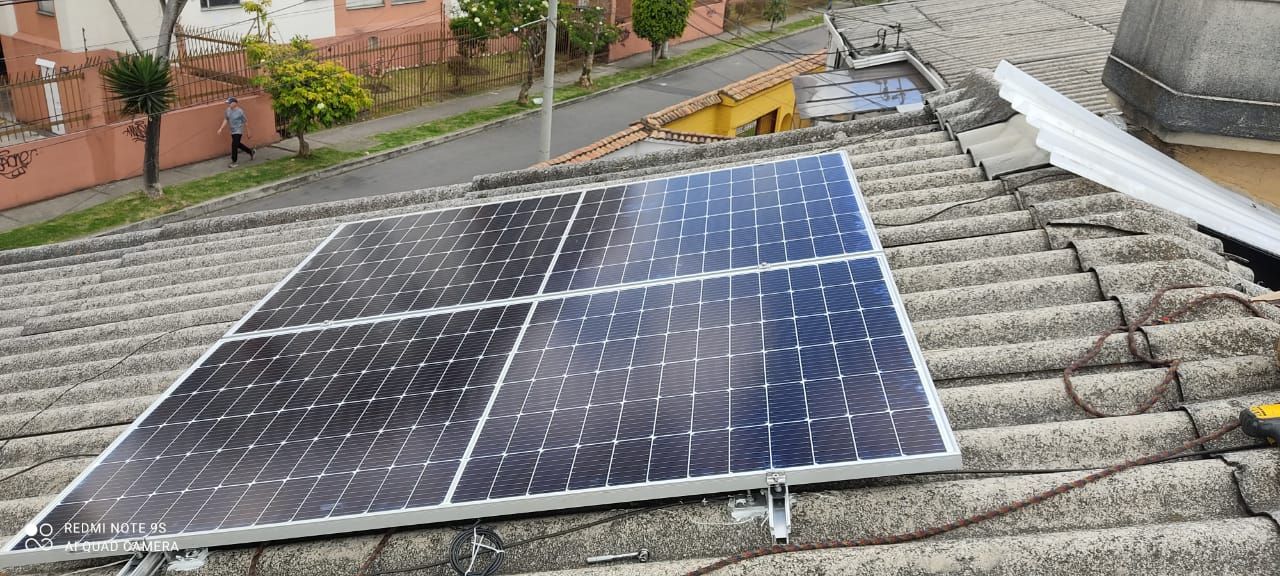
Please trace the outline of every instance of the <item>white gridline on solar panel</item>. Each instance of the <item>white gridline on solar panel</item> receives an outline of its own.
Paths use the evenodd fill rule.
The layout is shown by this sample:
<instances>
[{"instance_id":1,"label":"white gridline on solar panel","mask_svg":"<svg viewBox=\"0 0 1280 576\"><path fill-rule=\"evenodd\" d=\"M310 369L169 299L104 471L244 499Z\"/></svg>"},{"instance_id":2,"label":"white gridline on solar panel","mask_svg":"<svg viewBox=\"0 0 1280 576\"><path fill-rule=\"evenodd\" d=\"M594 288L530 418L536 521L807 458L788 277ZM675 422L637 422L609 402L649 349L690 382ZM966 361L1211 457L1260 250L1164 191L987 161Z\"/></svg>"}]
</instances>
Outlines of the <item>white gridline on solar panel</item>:
<instances>
[{"instance_id":1,"label":"white gridline on solar panel","mask_svg":"<svg viewBox=\"0 0 1280 576\"><path fill-rule=\"evenodd\" d=\"M904 411L914 412L931 408L928 404L922 407L916 407L900 410L896 410L889 408L893 403L888 396L883 384L879 385L881 395L884 401L885 410L878 410L867 412L857 412L849 407L848 402L847 395L841 395L846 403L845 415L821 419L851 418L855 416L874 414L886 414L890 416L889 422L894 428L894 441L898 447L898 455L905 455L908 451L903 449L901 436L897 429L897 422L891 418L895 412ZM637 439L637 438L618 439L621 429L622 416L627 402L625 398L626 393L624 388L623 395L623 400L609 404L618 404L622 407L618 410L619 419L615 429L614 435L615 439L610 442L601 442L588 444L588 445L612 443L615 446L621 442ZM875 365L873 370L863 372L851 371L854 373L845 374L843 368L840 372L840 379L863 375L870 375L874 374L878 376L887 373L879 369L878 362L874 354L870 357ZM703 430L694 430L693 425L693 417L696 413L691 410L690 417L690 432L686 434L670 434L665 436L692 436L697 432L726 431L731 432L736 428L731 425L724 428ZM546 442L546 437L551 433L550 422L554 420L554 415L559 409L541 411L528 413L529 414L540 414L550 412L553 414L552 418L548 418L548 426L539 448L536 452L540 453L545 451L543 447ZM877 339L900 339L905 338L905 332L900 331L900 333L881 337L870 337L860 340L870 343ZM695 392L689 395L696 399L699 394L715 394L719 392L727 392L731 394L735 388L725 388L727 390L702 393ZM494 418L488 417L477 432L477 436L484 434L484 427L494 420ZM580 449L584 446L580 441L571 445L560 446L556 448L565 448L572 447L576 449ZM699 307L708 302L723 301L733 300L731 296L723 300L698 300ZM810 444L811 458L811 462L815 463L819 461L817 454L813 453L813 443ZM496 456L500 456L505 459L509 452L504 451L496 455L482 455L478 458L483 458ZM885 283L884 279L878 279L861 282L863 284L868 284ZM583 342L576 342L569 346L561 346L558 348L576 348L584 344ZM589 401L585 406L570 408L571 409L583 408L589 410L592 406L599 406ZM749 390L753 388L767 388L767 385L736 388L740 390ZM517 419L510 433L512 439L514 439L514 433L519 424ZM555 320L548 323L554 325L563 322L572 322L577 319L572 319L567 321ZM771 418L766 417L767 423L763 426L770 427L774 426ZM650 366L648 365L639 366L628 364L627 369L629 371L639 367ZM865 326L865 315L863 315L863 308L860 307L855 309L863 317ZM763 322L761 322L761 342L764 342L765 336L763 332ZM797 345L792 348L798 352L804 347L799 345L797 337ZM852 435L852 428L851 435L853 439L855 453L857 450L856 436ZM605 476L611 475L612 471L613 459L610 462L610 469ZM554 378L564 377L570 375L566 373L552 376ZM459 475L465 473L465 465L469 462L463 462L463 469L459 471ZM593 379L593 386L592 395L595 391L594 386L600 381L597 379ZM662 436L650 434L649 439L654 440ZM522 453L535 452L534 450L527 450L514 453L517 454ZM807 417L803 420L812 423L815 419ZM696 328L687 332L700 332L702 328ZM732 445L727 443L726 447L732 454ZM686 462L686 470L691 469L691 462ZM584 415L582 426L585 428L586 424L586 414ZM600 369L593 372L587 372L597 375L601 374ZM656 365L664 366L668 363L665 360ZM495 395L501 395L503 389L499 388ZM521 412L514 416L516 417L523 416L527 413ZM616 315L613 311L607 315L612 318ZM495 472L494 482L496 482L499 474ZM876 308L885 308L894 309L890 306L882 306ZM903 322L901 316L897 315L899 323ZM825 346L830 346L834 349L835 345L834 342ZM564 389L563 384L558 393L563 393ZM730 353L726 356L731 359L734 355ZM788 292L794 295L795 290L788 290ZM806 381L802 376L801 383L803 385ZM503 387L511 383L509 382L503 382ZM668 337L674 332L665 332ZM518 354L522 350L517 350L512 354ZM824 284L820 284L820 289L827 286ZM810 347L818 347L825 345L819 344ZM697 281L705 284L705 279ZM798 355L803 363L803 355ZM646 299L648 296L648 290L646 287ZM732 371L732 362L730 359L730 368ZM646 401L650 399L646 398L638 401ZM532 315L537 316L536 309ZM694 361L701 359L695 356ZM478 459L474 455L471 460ZM611 328L615 325L610 321ZM808 400L806 396L805 401L807 406ZM528 393L532 393L532 387L531 387ZM559 397L557 397L557 406L559 402ZM771 462L772 464L772 455L770 450ZM530 327L537 325L531 323ZM918 372L919 366L914 370ZM824 301L824 307L828 306ZM630 339L638 339L638 336ZM508 445L512 441L508 439ZM692 449L689 456L692 457ZM539 365L541 362L541 355L539 361ZM801 389L803 392L804 388L802 385ZM519 345L523 347L523 342ZM801 316L797 316L792 319L800 317ZM861 459L861 453L858 458ZM579 297L570 297L573 298L581 298ZM859 283L855 281L855 285ZM526 335L528 329L526 327ZM726 418L730 417L726 414ZM609 339L604 342L609 342ZM534 372L537 372L535 367ZM636 402L636 399L631 402ZM530 482L533 482L531 477ZM817 316L818 314L810 316ZM543 353L545 356L545 349ZM837 357L837 364L839 362ZM628 380L628 387L630 383ZM808 410L806 407L806 414Z\"/></svg>"},{"instance_id":2,"label":"white gridline on solar panel","mask_svg":"<svg viewBox=\"0 0 1280 576\"><path fill-rule=\"evenodd\" d=\"M396 468L410 468L419 465L424 465L423 475L426 472L425 467L426 464L448 462L460 461L460 458L453 458L444 460L436 461L432 461L428 458L429 459L419 463L412 464L401 466L393 466L386 468L389 470ZM376 432L364 433L367 434L382 434L391 431L396 431L405 429L414 430L418 428L423 428L432 426L434 425L428 425L420 426L416 424L408 427L393 429L395 430L380 429ZM209 462L204 465L199 471L191 476L191 482L193 482L205 473L208 465L212 463L212 457ZM213 487L214 490L219 489L227 487L234 487L244 485L251 486L259 482L254 482L250 482L241 484L235 484L224 486L220 484ZM281 482L281 488L283 488L283 483L296 478L290 477L286 477L284 478L267 480L261 483ZM159 492L152 493L148 496L155 496L164 494L181 493L185 493L189 491L188 489L184 488L185 489L166 492L161 493ZM97 501L119 501L123 499L128 492L129 488L126 488L121 497L115 498L108 498ZM362 471L366 471L358 467L350 472L342 472L335 475L344 475L350 473L354 479L354 475ZM404 447L408 445L409 436L406 436L405 440L405 444L401 446L400 451L397 452L397 457L394 461L399 459L399 454L403 453ZM323 439L319 435L310 439L313 443L317 441ZM479 422L478 416L476 419L471 419L463 421L456 421L459 422ZM318 406L320 405L309 405L307 409L319 407L326 407L331 405ZM117 462L121 462L126 463L134 461L130 459L126 459L122 461L109 461L114 463ZM281 440L278 444L282 446L286 444L291 443L286 440ZM326 469L332 464L332 458L324 464ZM270 464L270 460L266 461L260 469L264 469ZM187 457L198 454L194 452L186 452L185 455ZM201 510L191 515L191 518L195 518L203 509L203 504ZM362 461L367 458L370 452L368 451L362 456ZM147 460L158 460L165 455L161 454L155 458L149 459ZM476 388L492 388L496 385L489 385L487 386L480 386ZM248 450L252 449L255 445L251 445L245 448L247 456ZM294 465L294 468L301 464L302 457L300 455L298 463ZM303 503L310 497L310 493L306 494L308 495L302 498ZM391 342L384 342L377 345L380 348ZM327 475L322 473L313 477L315 477L318 479ZM455 407L455 409L462 405L461 399L459 399L458 403ZM281 410L273 411L278 414L285 412L286 410L281 409ZM437 443L444 436L442 431L441 435L436 439ZM340 402L332 405L340 406L347 403L343 402ZM348 439L354 435L349 433L344 436ZM103 487L112 480L108 479L103 483ZM174 425L181 424L189 424L193 422L174 423ZM320 428L328 427L329 421L325 421L327 422ZM333 453L336 458L337 453L341 450L340 446L339 449ZM224 450L219 449L211 452L219 453ZM330 416L330 422L332 418L338 412L335 410L333 415ZM255 413L251 413L245 416L247 421L248 417L253 415ZM399 396L402 399L409 395L403 394ZM85 501L86 503L96 501L90 498L89 500ZM372 405L372 399L371 399L365 403ZM341 437L342 435L326 437L325 438ZM298 477L301 478L310 478L313 476L307 475L309 476ZM369 450L372 451L373 445L371 442ZM433 451L438 448L438 444L435 446L433 446ZM517 304L512 306L513 308L521 306ZM338 375L336 374L333 376L329 377L330 379L334 378ZM224 420L223 416L216 419L219 420ZM448 423L456 423L453 420L449 420ZM247 340L240 340L241 343L249 341ZM234 508L234 506L227 512L230 513ZM383 468L378 468L376 469L369 469L372 470L380 470ZM170 456L177 456L183 454L176 454ZM233 470L227 472L229 476ZM349 487L349 485L343 488L345 493L345 489ZM158 486L164 482L157 483L157 487ZM277 385L284 382L276 382ZM301 419L299 419L299 426L301 423ZM406 501L408 498L408 494L406 494ZM468 334L475 332L468 331ZM175 506L178 501L175 500ZM248 525L254 525L252 522ZM344 327L341 329L345 329L348 327ZM131 488L133 484L130 484L130 488ZM265 515L265 507L263 512ZM277 359L281 356L276 356ZM174 440L178 439L175 436ZM440 424L443 426L447 424ZM341 496L337 499L340 500ZM234 355L234 352L230 353ZM364 400L359 402L365 402ZM360 419L357 417L357 421ZM274 458L274 452L272 457ZM104 461L104 463L108 462L108 461ZM412 490L408 491L412 493ZM479 426L476 427L478 430ZM299 359L301 356L299 354ZM388 478L390 475L388 473ZM386 478L384 478L385 483ZM379 490L382 488L380 486ZM492 390L489 391L492 393ZM483 358L484 356L480 356ZM265 412L262 414L266 414ZM377 493L375 490L375 494ZM416 483L415 486L416 489Z\"/></svg>"},{"instance_id":3,"label":"white gridline on solar panel","mask_svg":"<svg viewBox=\"0 0 1280 576\"><path fill-rule=\"evenodd\" d=\"M853 172L845 152L836 152L805 156L798 156L788 159L743 165L720 170L691 172L686 174L620 183L621 185L636 184L685 178L695 179L705 176L709 178L716 174L730 174L755 169L762 166L780 166L786 164L795 164L798 172L799 162L809 160L816 161L823 170L822 163L828 158L838 158L838 164L831 168L844 168L851 183ZM241 331L244 325L259 314L268 300L272 298L305 266L320 253L329 240L338 236L348 227L354 229L376 222L390 221L407 218L416 214L409 214L345 223L336 228L332 236L319 246L253 309L239 322L233 327L229 334L248 334L259 330ZM541 201L553 197L559 198L606 188L596 184L588 184L568 192L561 191L541 196L533 196L522 198L497 200L468 207L480 207L515 202ZM865 225L866 230L871 239L873 250L879 250L879 244L868 220ZM865 212L858 194L855 189L854 198L859 213ZM419 215L457 210L457 208L442 208L421 213ZM550 274L555 268L551 266L546 274ZM555 253L555 259L559 259L560 251ZM581 207L581 197L575 206ZM307 324L295 324L295 326L303 326ZM566 226L566 240L568 231Z\"/></svg>"},{"instance_id":4,"label":"white gridline on solar panel","mask_svg":"<svg viewBox=\"0 0 1280 576\"><path fill-rule=\"evenodd\" d=\"M489 255L501 248L507 246L515 246L523 243L532 241L538 243L552 240L560 235L559 233L554 237L545 236L545 228L542 232L543 235L536 239L526 239L523 236L515 241L487 247L488 251L482 264L468 265L473 266L480 267L486 264L496 264L500 263L504 265L504 269L497 278L502 279L511 279L526 278L534 276L525 273L528 269L528 265L540 258L545 258L550 255L537 256L535 251L534 255L525 258L496 260L492 262L489 261ZM378 280L383 281L379 286L379 290L393 280L396 276L404 276L406 280L421 273L422 268L427 262L420 262L413 271L396 274L375 277L371 276L363 279L353 281L349 280L331 283L324 283L313 285L305 284L294 287L287 287L282 283L281 290L267 298L273 298L278 294L285 293L286 289L290 294L295 294L304 289L309 288L316 288L333 285L339 286L353 282L359 282L360 286L355 290L358 292L371 282ZM323 302L312 302L308 301L303 303L289 306L282 306L275 308L266 308L267 299L263 299L264 307L252 312L249 316L255 316L267 312L275 313L279 311L290 310L296 311L304 306L312 304L345 301L350 302L358 299L354 296L343 300L326 300ZM450 281L440 288L448 288L464 285L452 283L452 278L456 276L466 266L456 266L448 268L437 268L432 274L431 279L427 280L428 285L435 276L446 270L449 275ZM524 267L520 270L518 274L510 275L506 274L505 266L518 261L522 261ZM365 310L373 301L367 302L353 318L375 317L383 313L385 309L377 314L369 315L364 314ZM373 262L360 261L356 263L357 265L368 264L375 264L397 260L402 262L409 259L409 257L402 258L389 258ZM392 293L383 294L376 290L371 296L385 297L389 296L393 297L410 291L399 291ZM313 272L327 269L335 271L346 263L340 263L336 266L331 267L323 266L309 270ZM485 296L485 297L477 302L489 302L489 296L497 286L496 282ZM313 322L314 314L307 321L300 324L292 324L298 326L306 325ZM533 228L529 226L525 226L519 229L523 230L522 234L526 233ZM449 254L448 250L441 252L435 252L434 250L428 254ZM568 220L549 220L548 223L563 222L568 222ZM271 320L271 316L269 316L258 325L265 324ZM429 308L415 308L419 310L428 310ZM564 207L549 210L553 212ZM287 319L285 326L290 325ZM292 282L292 277L286 283ZM291 316L289 320L292 320L292 313ZM547 266L550 267L550 261ZM324 254L322 252L317 255ZM362 296L360 299L366 298ZM462 237L458 236L455 239Z\"/></svg>"},{"instance_id":5,"label":"white gridline on solar panel","mask_svg":"<svg viewBox=\"0 0 1280 576\"><path fill-rule=\"evenodd\" d=\"M782 192L801 188L778 188L775 176L759 177L720 184L709 184L705 187L710 191L717 187L724 187L728 192L734 183L751 183L753 189L747 194L730 194L722 198L715 198L709 192L705 201L674 204L658 203L654 206L644 206L645 202L652 198L663 199L669 192L694 190L694 186L672 189L670 184L679 178L627 185L621 198L607 201L603 195L598 199L591 199L592 191L587 192L582 205L596 204L595 214L586 230L577 233L571 226L568 238L583 237L582 247L572 250L584 259L587 252L595 251L601 254L600 264L587 265L592 268L605 266L614 262L628 265L654 259L650 255L632 261L631 252L638 245L673 239L680 241L680 249L676 252L676 256L699 255L705 256L711 252L705 248L712 232L706 232L708 219L722 216L730 219L729 234L750 229L757 240L737 248L732 241L722 250L737 250L758 249L761 243L755 233L762 226L754 215L773 209L778 213L777 221L763 224L765 226L775 224L783 229L788 222L803 222L806 230L795 238L812 240L856 232L867 232L866 227L853 230L843 230L837 217L841 215L861 216L863 212L850 185L850 192L855 202L855 210L851 212L836 212L830 184L849 181L850 175L842 167L802 171L797 174L821 172L824 176L821 181L808 183L804 186L822 186L825 195L822 199L808 200L802 195L793 202L783 202ZM819 235L814 234L809 205L825 202L830 208L826 215L819 218L830 218L837 231ZM772 206L756 207L755 189L760 182L770 178L775 180L774 187L760 192L779 192L779 202ZM653 228L653 239L636 242L615 243L614 239L642 227ZM653 223L642 223L642 216L630 218L636 224L619 226L616 222L626 215L637 214L657 208L661 214L653 218ZM787 220L783 217L784 206L804 205L806 217ZM685 239L701 235L702 247L697 250L685 250ZM707 205L706 213L689 217L687 208L699 204ZM723 212L711 212L710 205L715 202L727 203L730 210ZM620 210L601 214L600 210L604 204L618 203ZM594 223L611 219L616 221L606 230L597 230ZM662 235L663 225L680 228L679 233ZM733 207L736 200L749 199L750 206ZM577 273L585 268L577 267L571 270L557 269L552 274L568 272ZM751 223L740 222L736 215L747 214L751 216ZM632 190L644 185L644 192L638 196L629 196ZM636 206L626 207L628 198L637 199ZM668 213L674 215L678 208L681 218L668 219ZM840 178L825 178L826 172L836 173ZM606 255L611 251L617 252L613 258ZM777 242L786 242L785 233ZM625 247L627 252L624 256L621 250L613 250ZM698 220L702 221L701 232L698 228ZM705 272L704 268L691 273ZM788 261L797 261L788 255ZM728 269L742 268L731 265ZM605 238L601 242L594 238Z\"/></svg>"},{"instance_id":6,"label":"white gridline on solar panel","mask_svg":"<svg viewBox=\"0 0 1280 576\"><path fill-rule=\"evenodd\" d=\"M321 266L313 267L307 266L300 269L301 272L314 272L326 269L335 269L343 266L369 264L374 264L396 260L404 260L410 258L406 256L390 258L374 261L360 260L352 262L343 261L331 263L327 261L344 252L349 252L345 258L353 256L355 251L371 247L362 246L355 248L342 248L337 251L319 254L325 257L326 261ZM448 254L465 235L481 236L487 231L493 232L488 228L479 232L450 236L440 236L435 238L436 242L422 257L434 254ZM536 225L530 226L527 222L518 228L504 228L503 231L516 230L521 230L521 237L505 242L498 242L491 246L483 246L491 253L500 247L511 246L531 240L522 236ZM292 288L297 289L314 287L329 284L323 281L319 284L304 283ZM455 241L443 250L435 250L436 246L450 239ZM563 222L568 220L552 220L548 219L547 223ZM408 243L399 242L385 245L408 245ZM546 209L547 212L553 213L560 208ZM536 239L545 239L546 235L541 235ZM483 221L479 219L471 219L472 222ZM413 271L407 274L417 273L419 269ZM371 277L370 280L384 277ZM338 283L347 283L347 279ZM382 246L385 244L379 244L373 247ZM484 262L488 263L487 257Z\"/></svg>"}]
</instances>

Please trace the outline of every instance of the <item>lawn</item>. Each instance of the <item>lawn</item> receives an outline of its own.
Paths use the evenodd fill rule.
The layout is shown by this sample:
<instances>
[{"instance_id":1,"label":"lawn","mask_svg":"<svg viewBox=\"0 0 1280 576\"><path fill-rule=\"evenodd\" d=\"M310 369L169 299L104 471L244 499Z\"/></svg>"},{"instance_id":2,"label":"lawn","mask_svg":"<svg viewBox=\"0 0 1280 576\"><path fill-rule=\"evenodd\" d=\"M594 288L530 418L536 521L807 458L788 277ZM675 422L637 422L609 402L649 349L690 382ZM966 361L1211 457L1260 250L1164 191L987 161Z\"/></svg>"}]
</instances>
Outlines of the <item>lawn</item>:
<instances>
[{"instance_id":1,"label":"lawn","mask_svg":"<svg viewBox=\"0 0 1280 576\"><path fill-rule=\"evenodd\" d=\"M292 157L265 161L214 176L165 187L165 196L156 200L149 199L140 191L79 211L64 215L54 219L0 233L0 250L40 245L68 240L92 234L127 224L163 215L238 191L320 169L362 155L320 147L308 158Z\"/></svg>"},{"instance_id":2,"label":"lawn","mask_svg":"<svg viewBox=\"0 0 1280 576\"><path fill-rule=\"evenodd\" d=\"M43 222L0 233L0 250L40 245L82 237L183 209L206 201L327 167L371 153L384 151L427 140L511 116L532 108L513 101L470 111L424 124L374 135L377 144L363 150L344 152L328 148L316 148L310 158L289 158L266 161L229 172L166 187L164 198L150 200L139 192ZM760 43L821 24L821 15L779 26L774 32L757 32L739 35L733 42L717 42L644 68L629 69L595 78L594 86L589 89L574 85L556 88L555 100L561 102L662 73L675 68L718 57L741 50L743 45ZM407 74L405 82L420 82L420 70L394 72ZM506 67L506 55L495 55Z\"/></svg>"}]
</instances>

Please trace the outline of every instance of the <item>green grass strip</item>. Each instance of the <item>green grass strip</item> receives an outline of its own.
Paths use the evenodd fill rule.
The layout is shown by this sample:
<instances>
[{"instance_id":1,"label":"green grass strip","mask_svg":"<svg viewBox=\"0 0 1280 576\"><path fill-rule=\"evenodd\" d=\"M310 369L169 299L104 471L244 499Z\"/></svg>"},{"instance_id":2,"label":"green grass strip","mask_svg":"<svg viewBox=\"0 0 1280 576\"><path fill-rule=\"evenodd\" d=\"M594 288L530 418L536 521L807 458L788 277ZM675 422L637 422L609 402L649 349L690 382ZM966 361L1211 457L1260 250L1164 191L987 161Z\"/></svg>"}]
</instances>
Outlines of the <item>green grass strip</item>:
<instances>
[{"instance_id":1,"label":"green grass strip","mask_svg":"<svg viewBox=\"0 0 1280 576\"><path fill-rule=\"evenodd\" d=\"M420 125L373 135L378 144L363 150L344 152L329 148L315 148L310 158L291 157L249 164L220 174L166 187L164 198L152 200L137 192L79 211L0 233L0 250L34 246L74 239L117 227L170 213L213 199L331 166L350 159L428 140L514 115L535 107L519 105L513 101L469 111ZM659 62L653 66L625 70L595 78L593 87L568 86L555 89L555 99L561 102L662 73L675 68L725 55L743 49L734 45L758 44L821 24L821 16L815 16L777 27L773 32L748 33L730 43L717 42Z\"/></svg>"},{"instance_id":2,"label":"green grass strip","mask_svg":"<svg viewBox=\"0 0 1280 576\"><path fill-rule=\"evenodd\" d=\"M362 154L319 147L310 158L291 157L252 163L212 176L166 187L164 197L155 200L149 199L139 191L88 208L51 219L0 233L0 250L40 245L73 239L127 224L163 215L232 193L334 165Z\"/></svg>"}]
</instances>

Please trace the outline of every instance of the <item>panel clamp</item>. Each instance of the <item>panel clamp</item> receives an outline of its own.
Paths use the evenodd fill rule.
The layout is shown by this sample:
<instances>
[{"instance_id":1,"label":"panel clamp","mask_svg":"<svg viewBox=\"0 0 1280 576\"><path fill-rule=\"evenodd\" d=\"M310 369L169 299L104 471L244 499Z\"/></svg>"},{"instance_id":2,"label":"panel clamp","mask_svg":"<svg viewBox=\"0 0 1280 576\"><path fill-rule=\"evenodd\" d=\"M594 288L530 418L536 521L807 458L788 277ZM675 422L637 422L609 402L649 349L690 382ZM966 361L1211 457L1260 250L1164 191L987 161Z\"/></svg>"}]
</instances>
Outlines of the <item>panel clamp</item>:
<instances>
[{"instance_id":1,"label":"panel clamp","mask_svg":"<svg viewBox=\"0 0 1280 576\"><path fill-rule=\"evenodd\" d=\"M775 543L782 544L788 543L791 524L790 499L785 473L781 472L767 472L766 477L767 488L766 493L770 527Z\"/></svg>"}]
</instances>

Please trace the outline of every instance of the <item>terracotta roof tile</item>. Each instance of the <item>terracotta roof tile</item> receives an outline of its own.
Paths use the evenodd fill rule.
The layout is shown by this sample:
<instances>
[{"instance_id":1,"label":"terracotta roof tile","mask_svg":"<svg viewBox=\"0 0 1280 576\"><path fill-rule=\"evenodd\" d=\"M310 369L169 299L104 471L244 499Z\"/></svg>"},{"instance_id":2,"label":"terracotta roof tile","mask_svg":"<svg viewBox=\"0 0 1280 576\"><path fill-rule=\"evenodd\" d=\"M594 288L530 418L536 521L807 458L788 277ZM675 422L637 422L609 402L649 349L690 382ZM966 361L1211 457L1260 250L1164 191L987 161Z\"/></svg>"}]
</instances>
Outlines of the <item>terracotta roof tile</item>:
<instances>
[{"instance_id":1,"label":"terracotta roof tile","mask_svg":"<svg viewBox=\"0 0 1280 576\"><path fill-rule=\"evenodd\" d=\"M640 123L636 123L623 130L586 146L574 150L562 155L534 165L535 168L562 164L579 163L596 159L629 146L648 137L651 129Z\"/></svg>"},{"instance_id":2,"label":"terracotta roof tile","mask_svg":"<svg viewBox=\"0 0 1280 576\"><path fill-rule=\"evenodd\" d=\"M775 67L721 88L719 92L724 95L735 100L743 100L761 91L791 80L795 76L824 66L825 53L815 53Z\"/></svg>"},{"instance_id":3,"label":"terracotta roof tile","mask_svg":"<svg viewBox=\"0 0 1280 576\"><path fill-rule=\"evenodd\" d=\"M676 131L664 129L650 129L649 139L654 139L687 143L694 144L704 144L732 139L730 137L718 135Z\"/></svg>"},{"instance_id":4,"label":"terracotta roof tile","mask_svg":"<svg viewBox=\"0 0 1280 576\"><path fill-rule=\"evenodd\" d=\"M703 144L730 139L724 136L676 131L650 127L640 123L635 123L626 129L593 143L544 162L534 165L534 167L545 167L555 165L581 163L600 158L646 139L654 139L695 144Z\"/></svg>"},{"instance_id":5,"label":"terracotta roof tile","mask_svg":"<svg viewBox=\"0 0 1280 576\"><path fill-rule=\"evenodd\" d=\"M651 127L659 127L673 121L690 115L701 110L720 103L721 96L718 90L694 97L658 111L644 117L643 122Z\"/></svg>"},{"instance_id":6,"label":"terracotta roof tile","mask_svg":"<svg viewBox=\"0 0 1280 576\"><path fill-rule=\"evenodd\" d=\"M782 64L716 90L697 96L650 114L643 119L644 123L653 127L661 127L673 121L722 102L725 97L735 100L742 100L771 87L790 80L795 76L822 66L825 58L825 53L817 53Z\"/></svg>"}]
</instances>

